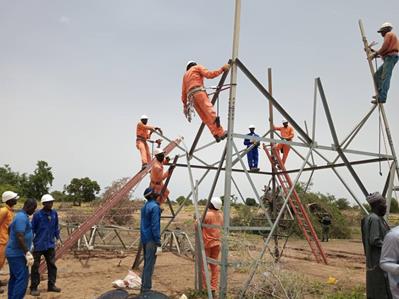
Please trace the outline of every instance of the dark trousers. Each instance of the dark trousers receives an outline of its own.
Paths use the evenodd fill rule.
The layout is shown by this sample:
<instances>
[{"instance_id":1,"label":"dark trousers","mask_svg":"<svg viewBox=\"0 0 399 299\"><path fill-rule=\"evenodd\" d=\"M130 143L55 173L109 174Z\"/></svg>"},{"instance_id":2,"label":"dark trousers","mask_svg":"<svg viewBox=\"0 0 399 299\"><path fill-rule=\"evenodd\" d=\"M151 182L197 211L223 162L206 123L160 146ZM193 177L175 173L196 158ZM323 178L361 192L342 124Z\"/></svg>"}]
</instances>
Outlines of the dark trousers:
<instances>
[{"instance_id":1,"label":"dark trousers","mask_svg":"<svg viewBox=\"0 0 399 299\"><path fill-rule=\"evenodd\" d=\"M8 283L8 299L24 299L25 295L28 284L29 278L29 271L26 265L26 260L25 256L20 256L16 257L7 257L8 262L9 266L10 276Z\"/></svg>"},{"instance_id":2,"label":"dark trousers","mask_svg":"<svg viewBox=\"0 0 399 299\"><path fill-rule=\"evenodd\" d=\"M144 264L142 276L142 284L141 291L144 292L152 289L152 277L156 260L157 255L156 257L157 245L153 242L149 242L143 245L144 260Z\"/></svg>"},{"instance_id":3,"label":"dark trousers","mask_svg":"<svg viewBox=\"0 0 399 299\"><path fill-rule=\"evenodd\" d=\"M55 286L57 273L57 268L55 264L55 250L54 248L50 248L44 251L34 251L33 254L34 259L34 263L31 269L31 284L30 288L33 289L37 289L37 288L40 283L40 277L39 268L42 254L45 258L46 264L47 264L48 276L48 288Z\"/></svg>"}]
</instances>

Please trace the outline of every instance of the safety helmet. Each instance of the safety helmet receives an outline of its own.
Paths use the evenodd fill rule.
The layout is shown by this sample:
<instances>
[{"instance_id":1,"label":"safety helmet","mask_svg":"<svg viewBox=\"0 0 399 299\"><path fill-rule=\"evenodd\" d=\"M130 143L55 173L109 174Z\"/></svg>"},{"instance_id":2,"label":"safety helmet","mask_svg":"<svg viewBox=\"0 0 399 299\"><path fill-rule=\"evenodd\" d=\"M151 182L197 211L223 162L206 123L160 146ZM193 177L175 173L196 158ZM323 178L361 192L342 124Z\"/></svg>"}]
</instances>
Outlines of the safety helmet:
<instances>
[{"instance_id":1,"label":"safety helmet","mask_svg":"<svg viewBox=\"0 0 399 299\"><path fill-rule=\"evenodd\" d=\"M53 201L55 200L51 194L46 194L42 196L41 199L41 203Z\"/></svg>"},{"instance_id":2,"label":"safety helmet","mask_svg":"<svg viewBox=\"0 0 399 299\"><path fill-rule=\"evenodd\" d=\"M191 60L187 62L186 67L186 68L191 64L197 64L195 61Z\"/></svg>"},{"instance_id":3,"label":"safety helmet","mask_svg":"<svg viewBox=\"0 0 399 299\"><path fill-rule=\"evenodd\" d=\"M385 29L387 28L391 28L392 29L393 27L391 23L387 22L386 22L382 24L380 28L377 32L381 32Z\"/></svg>"},{"instance_id":4,"label":"safety helmet","mask_svg":"<svg viewBox=\"0 0 399 299\"><path fill-rule=\"evenodd\" d=\"M141 119L148 119L148 116L143 114L140 118Z\"/></svg>"},{"instance_id":5,"label":"safety helmet","mask_svg":"<svg viewBox=\"0 0 399 299\"><path fill-rule=\"evenodd\" d=\"M149 187L145 189L144 194L143 194L146 199L153 193L153 189Z\"/></svg>"},{"instance_id":6,"label":"safety helmet","mask_svg":"<svg viewBox=\"0 0 399 299\"><path fill-rule=\"evenodd\" d=\"M165 153L164 152L161 148L157 148L154 150L154 155L156 156L157 155Z\"/></svg>"},{"instance_id":7,"label":"safety helmet","mask_svg":"<svg viewBox=\"0 0 399 299\"><path fill-rule=\"evenodd\" d=\"M288 123L289 122L285 119L282 120L283 125L284 123Z\"/></svg>"},{"instance_id":8,"label":"safety helmet","mask_svg":"<svg viewBox=\"0 0 399 299\"><path fill-rule=\"evenodd\" d=\"M251 124L251 126L250 124L248 128L251 129L255 129L255 125Z\"/></svg>"},{"instance_id":9,"label":"safety helmet","mask_svg":"<svg viewBox=\"0 0 399 299\"><path fill-rule=\"evenodd\" d=\"M2 198L2 202L5 203L9 200L14 199L14 198L17 199L19 198L18 194L12 191L5 191L4 193L3 191Z\"/></svg>"},{"instance_id":10,"label":"safety helmet","mask_svg":"<svg viewBox=\"0 0 399 299\"><path fill-rule=\"evenodd\" d=\"M219 210L222 206L222 199L221 201L220 197L212 197L211 201L212 205L216 208L215 209Z\"/></svg>"}]
</instances>

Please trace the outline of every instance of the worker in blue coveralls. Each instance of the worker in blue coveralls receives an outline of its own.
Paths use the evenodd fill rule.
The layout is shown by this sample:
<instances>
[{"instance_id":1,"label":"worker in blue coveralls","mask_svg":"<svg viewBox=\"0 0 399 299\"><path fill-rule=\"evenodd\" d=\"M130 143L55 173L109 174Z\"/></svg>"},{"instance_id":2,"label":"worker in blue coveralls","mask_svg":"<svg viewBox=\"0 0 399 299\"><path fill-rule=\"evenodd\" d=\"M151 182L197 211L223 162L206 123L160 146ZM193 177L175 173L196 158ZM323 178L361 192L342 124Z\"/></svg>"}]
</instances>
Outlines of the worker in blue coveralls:
<instances>
[{"instance_id":1,"label":"worker in blue coveralls","mask_svg":"<svg viewBox=\"0 0 399 299\"><path fill-rule=\"evenodd\" d=\"M142 281L141 292L143 293L151 290L152 286L152 277L155 265L157 254L161 252L160 231L160 226L161 210L159 202L155 199L159 196L152 188L147 188L144 193L144 197L148 200L147 201L141 210L141 221L140 230L141 242L143 247L144 257L144 265L142 275Z\"/></svg>"},{"instance_id":2,"label":"worker in blue coveralls","mask_svg":"<svg viewBox=\"0 0 399 299\"><path fill-rule=\"evenodd\" d=\"M33 215L32 222L33 239L34 249L33 251L34 263L31 270L31 277L30 294L33 296L40 296L40 292L38 289L40 282L40 276L39 269L41 260L41 256L44 256L46 262L48 274L47 289L48 292L54 292L58 293L62 290L56 286L57 269L55 262L56 246L60 244L60 232L59 228L58 215L56 211L53 207L54 197L50 194L46 194L42 196L41 201L43 208L38 211Z\"/></svg>"},{"instance_id":3,"label":"worker in blue coveralls","mask_svg":"<svg viewBox=\"0 0 399 299\"><path fill-rule=\"evenodd\" d=\"M244 145L248 146L246 147L248 148L254 144L255 146L250 150L249 150L247 154L248 164L250 171L259 171L258 164L258 148L260 144L258 141L252 141L248 139L244 139ZM258 137L260 136L255 133L255 128L254 124L249 126L250 133L246 134L249 136L253 136Z\"/></svg>"}]
</instances>

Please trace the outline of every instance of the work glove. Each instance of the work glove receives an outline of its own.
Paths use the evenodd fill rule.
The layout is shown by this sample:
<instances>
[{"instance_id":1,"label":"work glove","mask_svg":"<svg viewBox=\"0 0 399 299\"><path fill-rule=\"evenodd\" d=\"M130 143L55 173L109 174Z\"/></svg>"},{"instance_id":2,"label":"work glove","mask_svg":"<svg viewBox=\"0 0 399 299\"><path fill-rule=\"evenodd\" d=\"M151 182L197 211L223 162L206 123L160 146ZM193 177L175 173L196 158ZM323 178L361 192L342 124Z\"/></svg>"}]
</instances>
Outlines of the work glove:
<instances>
[{"instance_id":1,"label":"work glove","mask_svg":"<svg viewBox=\"0 0 399 299\"><path fill-rule=\"evenodd\" d=\"M155 126L154 130L157 131L162 135L163 135L163 133L161 129L162 128L156 127Z\"/></svg>"},{"instance_id":2,"label":"work glove","mask_svg":"<svg viewBox=\"0 0 399 299\"><path fill-rule=\"evenodd\" d=\"M226 65L223 65L222 69L223 67L223 71L228 71L230 69L230 65L228 64L224 64Z\"/></svg>"},{"instance_id":3,"label":"work glove","mask_svg":"<svg viewBox=\"0 0 399 299\"><path fill-rule=\"evenodd\" d=\"M30 251L28 251L25 255L26 260L26 264L29 268L30 267L32 266L34 262L34 258Z\"/></svg>"},{"instance_id":4,"label":"work glove","mask_svg":"<svg viewBox=\"0 0 399 299\"><path fill-rule=\"evenodd\" d=\"M158 247L157 247L155 255L159 255L162 254L162 247L160 246Z\"/></svg>"},{"instance_id":5,"label":"work glove","mask_svg":"<svg viewBox=\"0 0 399 299\"><path fill-rule=\"evenodd\" d=\"M166 162L169 163L171 159L170 158L168 155L167 157L165 157Z\"/></svg>"}]
</instances>

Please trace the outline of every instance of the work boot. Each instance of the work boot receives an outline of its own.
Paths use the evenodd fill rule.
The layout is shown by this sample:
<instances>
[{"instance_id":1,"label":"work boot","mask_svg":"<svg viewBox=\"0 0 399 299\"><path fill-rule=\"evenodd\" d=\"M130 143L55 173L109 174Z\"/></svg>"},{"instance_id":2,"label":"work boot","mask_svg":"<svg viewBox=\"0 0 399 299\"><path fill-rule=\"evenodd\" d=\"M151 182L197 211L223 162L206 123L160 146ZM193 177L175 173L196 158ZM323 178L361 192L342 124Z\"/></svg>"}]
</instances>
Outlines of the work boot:
<instances>
[{"instance_id":1,"label":"work boot","mask_svg":"<svg viewBox=\"0 0 399 299\"><path fill-rule=\"evenodd\" d=\"M142 166L141 170L144 170L147 166L148 164L147 163L143 163Z\"/></svg>"},{"instance_id":2,"label":"work boot","mask_svg":"<svg viewBox=\"0 0 399 299\"><path fill-rule=\"evenodd\" d=\"M224 134L219 138L222 140L223 140L227 137L228 133L227 131L224 131Z\"/></svg>"},{"instance_id":3,"label":"work boot","mask_svg":"<svg viewBox=\"0 0 399 299\"><path fill-rule=\"evenodd\" d=\"M215 135L214 136L214 137L217 143L218 143L222 140L221 139L219 136Z\"/></svg>"},{"instance_id":4,"label":"work boot","mask_svg":"<svg viewBox=\"0 0 399 299\"><path fill-rule=\"evenodd\" d=\"M4 293L4 289L0 288L0 294L3 294Z\"/></svg>"},{"instance_id":5,"label":"work boot","mask_svg":"<svg viewBox=\"0 0 399 299\"><path fill-rule=\"evenodd\" d=\"M30 290L30 295L33 296L37 297L40 296L40 291L36 288Z\"/></svg>"},{"instance_id":6,"label":"work boot","mask_svg":"<svg viewBox=\"0 0 399 299\"><path fill-rule=\"evenodd\" d=\"M61 288L59 288L54 285L55 286L49 286L47 290L49 292L57 292L57 293L61 292Z\"/></svg>"}]
</instances>

